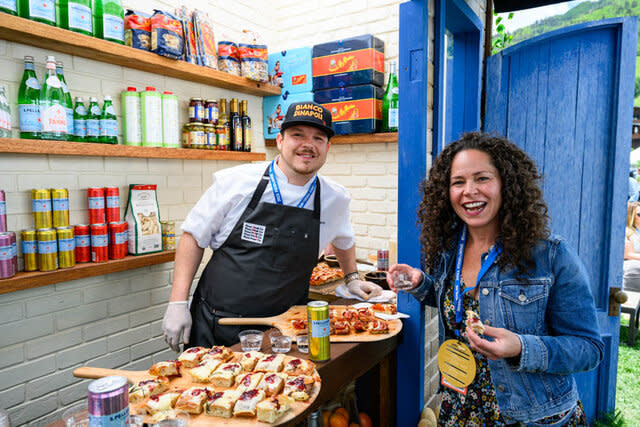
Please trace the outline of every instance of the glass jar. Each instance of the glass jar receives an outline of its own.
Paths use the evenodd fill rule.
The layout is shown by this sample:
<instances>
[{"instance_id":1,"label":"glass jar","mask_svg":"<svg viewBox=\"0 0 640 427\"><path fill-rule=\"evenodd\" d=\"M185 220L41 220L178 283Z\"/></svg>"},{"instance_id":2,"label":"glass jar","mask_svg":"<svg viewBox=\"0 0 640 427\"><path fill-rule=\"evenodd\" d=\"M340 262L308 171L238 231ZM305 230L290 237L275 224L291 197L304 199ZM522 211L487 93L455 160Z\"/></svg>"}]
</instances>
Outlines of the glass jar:
<instances>
[{"instance_id":1,"label":"glass jar","mask_svg":"<svg viewBox=\"0 0 640 427\"><path fill-rule=\"evenodd\" d=\"M209 124L216 125L218 124L219 110L217 101L212 99L208 99L205 103L205 121L204 119L205 124Z\"/></svg>"},{"instance_id":2,"label":"glass jar","mask_svg":"<svg viewBox=\"0 0 640 427\"><path fill-rule=\"evenodd\" d=\"M206 148L211 150L215 150L217 145L216 138L215 126L212 124L204 124L205 140Z\"/></svg>"},{"instance_id":3,"label":"glass jar","mask_svg":"<svg viewBox=\"0 0 640 427\"><path fill-rule=\"evenodd\" d=\"M191 148L190 137L190 123L185 123L182 128L182 147L185 148Z\"/></svg>"},{"instance_id":4,"label":"glass jar","mask_svg":"<svg viewBox=\"0 0 640 427\"><path fill-rule=\"evenodd\" d=\"M189 139L190 137L191 148L201 149L205 148L206 141L203 123L199 122L193 122L190 125Z\"/></svg>"},{"instance_id":5,"label":"glass jar","mask_svg":"<svg viewBox=\"0 0 640 427\"><path fill-rule=\"evenodd\" d=\"M202 98L191 98L189 105L189 122L203 122L205 116L205 112L204 103Z\"/></svg>"}]
</instances>

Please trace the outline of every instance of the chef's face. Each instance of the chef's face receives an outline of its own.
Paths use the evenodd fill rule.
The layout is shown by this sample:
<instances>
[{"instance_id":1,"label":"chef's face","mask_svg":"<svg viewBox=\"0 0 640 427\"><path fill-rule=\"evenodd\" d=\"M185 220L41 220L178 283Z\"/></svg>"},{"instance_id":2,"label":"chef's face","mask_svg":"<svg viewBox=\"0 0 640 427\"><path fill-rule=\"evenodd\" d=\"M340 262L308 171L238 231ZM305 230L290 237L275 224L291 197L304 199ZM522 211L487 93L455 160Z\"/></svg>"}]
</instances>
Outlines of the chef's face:
<instances>
[{"instance_id":1,"label":"chef's face","mask_svg":"<svg viewBox=\"0 0 640 427\"><path fill-rule=\"evenodd\" d=\"M318 128L312 126L302 125L296 125L288 128L283 132L278 134L276 138L278 148L280 152L280 158L278 164L292 184L303 185L324 165L330 145L328 136L325 132Z\"/></svg>"}]
</instances>

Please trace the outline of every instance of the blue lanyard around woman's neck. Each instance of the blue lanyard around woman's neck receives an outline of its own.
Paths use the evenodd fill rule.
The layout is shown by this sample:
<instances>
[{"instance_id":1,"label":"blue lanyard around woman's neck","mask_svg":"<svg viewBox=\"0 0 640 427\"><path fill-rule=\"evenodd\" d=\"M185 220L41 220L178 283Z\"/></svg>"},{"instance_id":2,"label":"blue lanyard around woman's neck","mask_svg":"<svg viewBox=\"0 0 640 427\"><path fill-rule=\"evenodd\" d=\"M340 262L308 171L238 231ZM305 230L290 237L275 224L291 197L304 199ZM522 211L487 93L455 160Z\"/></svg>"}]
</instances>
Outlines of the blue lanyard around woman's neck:
<instances>
[{"instance_id":1,"label":"blue lanyard around woman's neck","mask_svg":"<svg viewBox=\"0 0 640 427\"><path fill-rule=\"evenodd\" d=\"M276 203L283 206L283 201L275 173L274 169L275 159L271 163L269 173L269 177L273 192ZM301 200L298 202L297 207L302 209L306 204L308 200L313 193L316 187L317 175L313 178L313 181L308 190Z\"/></svg>"},{"instance_id":2,"label":"blue lanyard around woman's neck","mask_svg":"<svg viewBox=\"0 0 640 427\"><path fill-rule=\"evenodd\" d=\"M502 251L502 247L498 241L493 245L487 256L483 262L477 276L475 285L461 290L461 274L463 263L467 234L467 226L464 225L459 236L456 260L454 287L454 298L453 302L456 316L456 324L462 323L463 302L463 295L475 289L478 285L481 279L495 261ZM455 329L456 336L459 336L459 330Z\"/></svg>"}]
</instances>

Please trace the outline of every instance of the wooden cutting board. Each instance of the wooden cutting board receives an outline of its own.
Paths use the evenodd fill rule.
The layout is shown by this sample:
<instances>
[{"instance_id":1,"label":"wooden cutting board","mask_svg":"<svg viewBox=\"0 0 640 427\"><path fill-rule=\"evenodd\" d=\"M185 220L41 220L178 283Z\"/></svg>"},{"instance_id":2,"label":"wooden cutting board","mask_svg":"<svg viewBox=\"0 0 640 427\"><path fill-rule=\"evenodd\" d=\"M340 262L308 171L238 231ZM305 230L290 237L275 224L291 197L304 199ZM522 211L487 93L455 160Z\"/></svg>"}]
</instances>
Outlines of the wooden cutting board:
<instances>
[{"instance_id":1,"label":"wooden cutting board","mask_svg":"<svg viewBox=\"0 0 640 427\"><path fill-rule=\"evenodd\" d=\"M255 418L239 417L225 418L209 416L203 413L198 415L193 414L189 414L189 426L245 426L249 425L268 426L277 426L288 422L292 420L300 414L308 409L318 396L321 388L321 379L316 370L314 373L315 383L309 400L305 402L293 401L291 407L287 413L273 424L264 423L259 421ZM108 376L116 375L123 376L132 384L136 384L141 381L154 378L154 376L145 371L132 371L113 369L97 368L84 366L73 370L73 376L81 378L97 379ZM194 386L205 386L206 384L193 382L190 375L186 372L189 368L180 367L182 376L178 377L169 377L170 381L169 389L182 388L188 388ZM137 413L137 409L144 404L144 401L139 403L130 405L131 413ZM241 354L236 352L234 357L231 361L238 360ZM285 363L294 357L285 355ZM221 391L227 389L220 387L213 387L217 390Z\"/></svg>"},{"instance_id":2,"label":"wooden cutting board","mask_svg":"<svg viewBox=\"0 0 640 427\"><path fill-rule=\"evenodd\" d=\"M294 341L296 336L306 333L306 330L294 329L291 324L291 319L307 319L307 306L293 306L285 312L276 316L260 318L223 318L218 321L222 325L235 325L242 326L261 325L274 327L280 330L283 335L291 336ZM389 333L385 334L372 334L368 332L356 333L353 332L349 335L330 335L330 342L367 342L384 340L398 334L402 328L402 322L399 318L388 321L389 329ZM332 306L335 308L341 308L346 306Z\"/></svg>"}]
</instances>

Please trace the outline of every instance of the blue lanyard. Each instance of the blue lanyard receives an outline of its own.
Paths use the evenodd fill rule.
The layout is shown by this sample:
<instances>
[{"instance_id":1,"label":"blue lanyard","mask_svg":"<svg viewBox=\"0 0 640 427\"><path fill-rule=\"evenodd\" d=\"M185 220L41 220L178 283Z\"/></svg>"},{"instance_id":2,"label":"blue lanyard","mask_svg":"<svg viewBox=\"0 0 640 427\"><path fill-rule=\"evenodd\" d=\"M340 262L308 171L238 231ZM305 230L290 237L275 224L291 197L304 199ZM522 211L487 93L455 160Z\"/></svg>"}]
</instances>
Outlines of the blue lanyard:
<instances>
[{"instance_id":1,"label":"blue lanyard","mask_svg":"<svg viewBox=\"0 0 640 427\"><path fill-rule=\"evenodd\" d=\"M276 203L283 206L283 201L277 180L274 169L275 159L271 163L269 171L269 177L272 189ZM300 208L304 207L311 196L314 192L316 186L317 174L314 178L313 182L306 193L303 197L298 203L296 207Z\"/></svg>"},{"instance_id":2,"label":"blue lanyard","mask_svg":"<svg viewBox=\"0 0 640 427\"><path fill-rule=\"evenodd\" d=\"M460 324L462 320L463 302L463 295L475 289L478 285L481 279L495 261L502 251L502 246L498 242L493 246L485 259L482 263L480 271L478 273L476 282L474 286L466 288L461 291L461 273L463 262L467 233L467 226L464 225L458 240L458 246L456 260L454 287L454 299L453 303L455 308L456 319L456 323ZM455 330L456 336L459 336L459 329Z\"/></svg>"}]
</instances>

